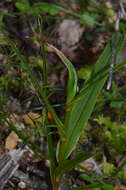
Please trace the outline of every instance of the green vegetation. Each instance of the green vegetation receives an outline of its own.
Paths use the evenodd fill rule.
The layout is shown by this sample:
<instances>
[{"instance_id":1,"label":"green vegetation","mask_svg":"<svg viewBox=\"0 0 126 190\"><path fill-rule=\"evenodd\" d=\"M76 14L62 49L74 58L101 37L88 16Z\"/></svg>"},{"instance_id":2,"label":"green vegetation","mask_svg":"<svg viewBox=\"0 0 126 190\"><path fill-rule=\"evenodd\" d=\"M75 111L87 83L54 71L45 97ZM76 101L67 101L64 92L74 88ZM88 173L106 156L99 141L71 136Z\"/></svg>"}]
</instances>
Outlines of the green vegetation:
<instances>
[{"instance_id":1,"label":"green vegetation","mask_svg":"<svg viewBox=\"0 0 126 190\"><path fill-rule=\"evenodd\" d=\"M100 13L100 8L97 7L97 1L93 1L95 5L94 10L87 1L86 13L82 14L81 9L79 14L58 5L43 3L36 3L31 6L27 1L18 1L15 5L20 11L9 16L16 16L19 14L32 15L37 22L38 30L41 37L40 50L38 58L34 56L28 57L25 54L11 38L6 33L5 41L7 42L1 46L1 52L5 54L9 62L7 69L12 67L17 69L21 73L21 77L13 76L7 74L0 77L0 108L1 106L0 118L8 123L11 129L15 131L23 141L27 144L39 155L44 159L44 154L43 156L39 149L37 143L34 143L34 137L38 135L42 135L47 139L48 153L48 158L50 161L50 172L52 187L53 190L58 190L60 186L64 174L77 167L85 171L85 175L81 175L81 178L89 184L82 187L72 188L73 190L90 189L95 189L103 190L108 189L112 190L115 188L110 183L111 179L118 178L124 181L126 177L125 171L121 171L122 167L118 167L114 166L114 157L118 155L124 155L126 148L125 138L126 134L125 122L121 123L126 110L126 105L123 92L125 86L118 88L116 84L113 82L111 91L102 90L109 76L110 65L112 62L113 47L112 46L114 40L114 48L115 56L118 56L123 45L124 39L124 34L113 34L111 39L108 43L98 59L95 65L91 66L87 66L77 71L71 62L65 56L61 51L43 40L43 33L42 29L45 16L49 18L55 16L60 12L73 16L87 27L99 26L101 31L106 24L110 16L114 14L109 8L102 7L102 10L106 16L107 19L100 24L98 20ZM8 113L5 102L8 89L17 92L21 87L35 92L37 101L43 100L43 104L39 109L39 113L41 113L41 120L36 123L36 130L32 132L26 128L21 130L12 122L7 120ZM46 62L46 56L48 56L50 50L58 56L68 71L67 87L66 91L66 100L60 104L64 110L63 115L57 113L55 107L50 100L52 95L58 90L50 86L48 82L48 66ZM109 179L105 180L82 167L80 163L93 156L98 158L102 156L100 152L102 145L105 145L109 154L109 160L100 165L103 172ZM93 149L92 152L77 151L74 157L71 156L73 151L78 148L78 141L81 145L81 140L85 139L89 136L90 139L97 138L97 144L92 145ZM87 124L89 119L96 122L97 127L88 131L89 124ZM35 69L40 71L43 78L43 85L39 81L38 76L36 76ZM113 68L113 73L125 65L124 61ZM78 79L83 79L83 86L78 91ZM49 120L48 113L51 113L52 121ZM1 18L1 23L2 30L5 28ZM107 113L103 111L107 105ZM6 44L8 44L8 53L6 50ZM116 116L116 121L113 120L113 115ZM0 65L1 67L6 68L6 65ZM55 142L54 141L55 134L57 136ZM80 1L79 7L83 1ZM4 12L1 17L3 19Z\"/></svg>"}]
</instances>

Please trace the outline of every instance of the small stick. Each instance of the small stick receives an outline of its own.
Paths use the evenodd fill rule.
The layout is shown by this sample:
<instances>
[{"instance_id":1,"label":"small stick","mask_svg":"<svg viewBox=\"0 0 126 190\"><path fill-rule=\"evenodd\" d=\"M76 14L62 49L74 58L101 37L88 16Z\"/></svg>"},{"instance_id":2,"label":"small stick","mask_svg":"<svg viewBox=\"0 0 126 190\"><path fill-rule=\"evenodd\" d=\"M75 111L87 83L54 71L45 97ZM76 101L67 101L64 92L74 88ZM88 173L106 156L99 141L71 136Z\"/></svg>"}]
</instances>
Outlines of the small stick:
<instances>
[{"instance_id":1,"label":"small stick","mask_svg":"<svg viewBox=\"0 0 126 190\"><path fill-rule=\"evenodd\" d=\"M112 82L112 77L113 73L112 72L113 68L116 63L116 52L113 50L115 49L114 42L112 42L112 48L111 63L109 73L109 77L106 89L109 90L110 90ZM117 16L117 19L115 25L115 31L117 36L119 32L119 23L121 18L122 18L126 19L126 14L125 10L123 6L123 4L121 1L119 4L119 8Z\"/></svg>"},{"instance_id":2,"label":"small stick","mask_svg":"<svg viewBox=\"0 0 126 190\"><path fill-rule=\"evenodd\" d=\"M20 148L16 150L11 150L8 152L0 155L0 189L2 190L7 182L8 180L9 179L10 179L18 168L19 166L18 162L23 154L25 150Z\"/></svg>"}]
</instances>

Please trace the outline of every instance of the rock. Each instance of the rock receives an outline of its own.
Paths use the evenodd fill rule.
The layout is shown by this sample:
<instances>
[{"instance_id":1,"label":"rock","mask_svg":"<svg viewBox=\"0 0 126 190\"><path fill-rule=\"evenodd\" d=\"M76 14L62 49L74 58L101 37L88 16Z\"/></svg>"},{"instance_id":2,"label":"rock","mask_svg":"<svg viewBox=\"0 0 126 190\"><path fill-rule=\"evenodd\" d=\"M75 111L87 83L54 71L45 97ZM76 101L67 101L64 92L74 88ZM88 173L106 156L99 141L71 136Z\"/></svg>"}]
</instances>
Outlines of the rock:
<instances>
[{"instance_id":1,"label":"rock","mask_svg":"<svg viewBox=\"0 0 126 190\"><path fill-rule=\"evenodd\" d=\"M69 19L64 20L61 24L60 24L58 32L59 38L58 42L61 47L61 51L69 58L70 58L71 61L75 59L76 55L75 50L78 48L79 42L81 38L84 31L84 27L81 26L80 23L75 20Z\"/></svg>"},{"instance_id":2,"label":"rock","mask_svg":"<svg viewBox=\"0 0 126 190\"><path fill-rule=\"evenodd\" d=\"M25 189L26 188L26 184L25 183L21 181L21 182L18 183L18 187L21 189Z\"/></svg>"},{"instance_id":3,"label":"rock","mask_svg":"<svg viewBox=\"0 0 126 190\"><path fill-rule=\"evenodd\" d=\"M58 34L59 32L59 39L62 49L62 50L66 50L74 46L76 46L76 45L79 41L84 31L84 27L80 27L82 26L79 24L80 23L76 21L71 19L67 19L65 20L60 24Z\"/></svg>"}]
</instances>

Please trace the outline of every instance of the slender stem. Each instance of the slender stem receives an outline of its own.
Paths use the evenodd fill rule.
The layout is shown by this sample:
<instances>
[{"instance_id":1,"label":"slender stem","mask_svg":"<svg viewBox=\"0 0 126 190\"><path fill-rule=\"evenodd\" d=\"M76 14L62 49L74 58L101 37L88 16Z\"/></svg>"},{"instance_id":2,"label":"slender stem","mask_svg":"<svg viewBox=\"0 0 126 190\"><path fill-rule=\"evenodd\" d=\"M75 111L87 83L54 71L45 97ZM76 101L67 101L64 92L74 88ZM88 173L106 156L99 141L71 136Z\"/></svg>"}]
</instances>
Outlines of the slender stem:
<instances>
[{"instance_id":1,"label":"slender stem","mask_svg":"<svg viewBox=\"0 0 126 190\"><path fill-rule=\"evenodd\" d=\"M60 175L56 177L55 182L53 185L53 189L51 190L60 190L60 186L62 177L62 174L60 174Z\"/></svg>"}]
</instances>

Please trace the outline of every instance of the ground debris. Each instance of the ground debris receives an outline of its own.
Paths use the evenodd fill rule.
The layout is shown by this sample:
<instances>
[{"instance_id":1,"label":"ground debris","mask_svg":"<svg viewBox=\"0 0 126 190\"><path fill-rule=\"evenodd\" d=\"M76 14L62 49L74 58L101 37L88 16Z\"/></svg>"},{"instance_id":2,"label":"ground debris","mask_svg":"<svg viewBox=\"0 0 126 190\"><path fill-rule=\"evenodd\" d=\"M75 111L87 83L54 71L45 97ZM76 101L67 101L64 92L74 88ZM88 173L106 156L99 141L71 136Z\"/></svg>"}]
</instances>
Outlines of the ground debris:
<instances>
[{"instance_id":1,"label":"ground debris","mask_svg":"<svg viewBox=\"0 0 126 190\"><path fill-rule=\"evenodd\" d=\"M75 54L74 50L77 49L78 45L79 42L81 38L84 31L84 27L83 27L79 24L80 23L72 19L66 19L60 24L58 32L59 38L59 43L61 47L61 51L67 55L72 61L75 55L73 54Z\"/></svg>"},{"instance_id":2,"label":"ground debris","mask_svg":"<svg viewBox=\"0 0 126 190\"><path fill-rule=\"evenodd\" d=\"M7 138L6 139L5 145L5 149L11 150L15 148L16 148L16 146L18 142L19 138L15 132L11 132Z\"/></svg>"},{"instance_id":3,"label":"ground debris","mask_svg":"<svg viewBox=\"0 0 126 190\"><path fill-rule=\"evenodd\" d=\"M8 152L0 155L0 184L1 190L3 189L8 180L9 179L11 178L19 166L18 162L24 152L24 149L19 149L15 150L11 150Z\"/></svg>"}]
</instances>

